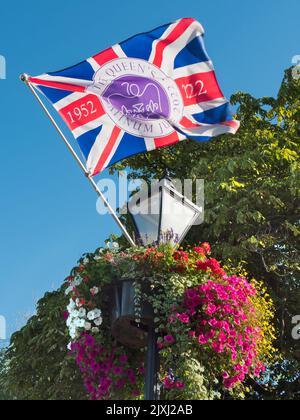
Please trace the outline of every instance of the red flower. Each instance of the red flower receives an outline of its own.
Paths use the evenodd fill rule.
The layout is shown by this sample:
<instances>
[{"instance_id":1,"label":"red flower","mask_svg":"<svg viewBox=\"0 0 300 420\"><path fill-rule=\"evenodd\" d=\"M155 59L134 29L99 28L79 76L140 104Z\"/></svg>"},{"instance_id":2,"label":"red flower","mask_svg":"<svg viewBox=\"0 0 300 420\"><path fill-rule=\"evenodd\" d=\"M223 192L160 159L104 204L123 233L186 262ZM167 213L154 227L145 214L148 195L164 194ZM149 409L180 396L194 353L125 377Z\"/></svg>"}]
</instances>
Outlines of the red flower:
<instances>
[{"instance_id":1,"label":"red flower","mask_svg":"<svg viewBox=\"0 0 300 420\"><path fill-rule=\"evenodd\" d=\"M175 385L177 389L184 389L185 388L185 384L183 382L178 381Z\"/></svg>"},{"instance_id":2,"label":"red flower","mask_svg":"<svg viewBox=\"0 0 300 420\"><path fill-rule=\"evenodd\" d=\"M88 304L89 309L94 309L95 307L94 303L91 301L89 301Z\"/></svg>"},{"instance_id":3,"label":"red flower","mask_svg":"<svg viewBox=\"0 0 300 420\"><path fill-rule=\"evenodd\" d=\"M219 270L220 268L220 264L217 260L212 258L208 262L208 266L213 272Z\"/></svg>"},{"instance_id":4,"label":"red flower","mask_svg":"<svg viewBox=\"0 0 300 420\"><path fill-rule=\"evenodd\" d=\"M212 258L213 259L208 260L208 265L207 263L208 268L210 268L213 274L217 276L223 277L227 274L226 273L221 267L220 264L217 260Z\"/></svg>"},{"instance_id":5,"label":"red flower","mask_svg":"<svg viewBox=\"0 0 300 420\"><path fill-rule=\"evenodd\" d=\"M204 261L197 261L196 264L196 268L199 270L207 271L207 270L209 266L209 260L205 260L207 261L202 262Z\"/></svg>"},{"instance_id":6,"label":"red flower","mask_svg":"<svg viewBox=\"0 0 300 420\"><path fill-rule=\"evenodd\" d=\"M181 251L177 251L173 254L173 258L177 261L184 262L188 262L189 260L189 254L187 252Z\"/></svg>"},{"instance_id":7,"label":"red flower","mask_svg":"<svg viewBox=\"0 0 300 420\"><path fill-rule=\"evenodd\" d=\"M160 341L158 342L157 343L157 347L160 351L161 350L164 348L164 344Z\"/></svg>"},{"instance_id":8,"label":"red flower","mask_svg":"<svg viewBox=\"0 0 300 420\"><path fill-rule=\"evenodd\" d=\"M205 255L206 253L205 249L202 247L195 247L194 250L194 252L201 255Z\"/></svg>"},{"instance_id":9,"label":"red flower","mask_svg":"<svg viewBox=\"0 0 300 420\"><path fill-rule=\"evenodd\" d=\"M206 242L202 244L202 248L204 248L206 254L210 254L211 252L211 247L209 243L207 242Z\"/></svg>"},{"instance_id":10,"label":"red flower","mask_svg":"<svg viewBox=\"0 0 300 420\"><path fill-rule=\"evenodd\" d=\"M214 274L219 276L222 277L226 276L226 274L225 269L224 271L221 267L219 270L217 270Z\"/></svg>"}]
</instances>

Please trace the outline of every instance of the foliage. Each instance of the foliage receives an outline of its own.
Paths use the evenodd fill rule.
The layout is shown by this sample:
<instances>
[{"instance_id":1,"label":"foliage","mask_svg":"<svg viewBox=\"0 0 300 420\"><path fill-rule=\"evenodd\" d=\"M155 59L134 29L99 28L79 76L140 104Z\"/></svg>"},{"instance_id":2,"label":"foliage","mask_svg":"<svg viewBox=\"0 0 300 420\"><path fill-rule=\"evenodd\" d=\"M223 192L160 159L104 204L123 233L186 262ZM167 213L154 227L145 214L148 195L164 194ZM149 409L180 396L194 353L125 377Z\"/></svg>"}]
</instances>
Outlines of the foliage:
<instances>
[{"instance_id":1,"label":"foliage","mask_svg":"<svg viewBox=\"0 0 300 420\"><path fill-rule=\"evenodd\" d=\"M0 377L0 388L7 394L18 400L77 400L86 398L80 375L77 371L75 363L68 355L67 347L68 341L63 313L67 300L63 292L60 290L56 292L48 293L39 302L37 308L37 314L31 318L23 329L12 336L10 347L6 350L4 360L5 366L1 362Z\"/></svg>"},{"instance_id":2,"label":"foliage","mask_svg":"<svg viewBox=\"0 0 300 420\"><path fill-rule=\"evenodd\" d=\"M165 399L214 399L230 392L231 396L243 396L246 374L256 378L274 358L275 354L272 343L275 338L272 323L272 304L262 291L256 289L243 278L229 277L214 258L207 257L211 247L206 243L199 247L174 251L168 247L143 249L139 248L121 252L100 249L93 255L86 255L67 281L66 292L71 298L68 308L69 316L67 322L72 340L71 348L77 356L77 362L83 375L86 389L93 399L118 399L139 398L142 393L144 350L131 350L120 345L111 335L110 311L107 305L107 286L114 279L135 279L135 321L141 323L141 306L149 301L155 312L155 323L161 355L161 381Z\"/></svg>"},{"instance_id":3,"label":"foliage","mask_svg":"<svg viewBox=\"0 0 300 420\"><path fill-rule=\"evenodd\" d=\"M5 355L5 350L4 348L0 350L0 401L9 400L11 399L11 395L9 394L7 390L3 385L1 381L1 379L7 372L7 363Z\"/></svg>"}]
</instances>

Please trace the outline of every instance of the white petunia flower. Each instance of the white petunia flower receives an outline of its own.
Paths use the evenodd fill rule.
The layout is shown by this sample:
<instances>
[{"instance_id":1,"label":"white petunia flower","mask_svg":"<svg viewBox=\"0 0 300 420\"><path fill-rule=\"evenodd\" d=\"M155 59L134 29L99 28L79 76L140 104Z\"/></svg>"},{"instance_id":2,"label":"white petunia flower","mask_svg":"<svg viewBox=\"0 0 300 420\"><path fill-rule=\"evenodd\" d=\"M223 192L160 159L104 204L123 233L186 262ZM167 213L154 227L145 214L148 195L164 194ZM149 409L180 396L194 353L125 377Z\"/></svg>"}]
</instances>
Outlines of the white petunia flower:
<instances>
[{"instance_id":1,"label":"white petunia flower","mask_svg":"<svg viewBox=\"0 0 300 420\"><path fill-rule=\"evenodd\" d=\"M75 277L77 278L73 281L72 285L73 283L73 286L77 287L81 285L83 281L81 277Z\"/></svg>"},{"instance_id":2,"label":"white petunia flower","mask_svg":"<svg viewBox=\"0 0 300 420\"><path fill-rule=\"evenodd\" d=\"M78 297L76 300L76 306L79 307L79 308L83 306L83 304L82 304L80 299Z\"/></svg>"},{"instance_id":3,"label":"white petunia flower","mask_svg":"<svg viewBox=\"0 0 300 420\"><path fill-rule=\"evenodd\" d=\"M102 325L103 321L102 317L100 317L96 319L95 318L94 323L97 327Z\"/></svg>"},{"instance_id":4,"label":"white petunia flower","mask_svg":"<svg viewBox=\"0 0 300 420\"><path fill-rule=\"evenodd\" d=\"M102 311L98 309L95 309L91 311L87 314L87 318L91 321L92 321L100 317L101 317Z\"/></svg>"},{"instance_id":5,"label":"white petunia flower","mask_svg":"<svg viewBox=\"0 0 300 420\"><path fill-rule=\"evenodd\" d=\"M94 310L95 318L99 318L102 314L102 311L100 309L96 309Z\"/></svg>"},{"instance_id":6,"label":"white petunia flower","mask_svg":"<svg viewBox=\"0 0 300 420\"><path fill-rule=\"evenodd\" d=\"M87 322L86 322L84 327L86 331L90 331L92 327L91 323Z\"/></svg>"},{"instance_id":7,"label":"white petunia flower","mask_svg":"<svg viewBox=\"0 0 300 420\"><path fill-rule=\"evenodd\" d=\"M74 299L71 299L69 304L67 308L67 309L69 313L76 308L76 305L74 301L72 300Z\"/></svg>"},{"instance_id":8,"label":"white petunia flower","mask_svg":"<svg viewBox=\"0 0 300 420\"><path fill-rule=\"evenodd\" d=\"M84 258L83 263L85 265L89 263L89 259L88 258Z\"/></svg>"},{"instance_id":9,"label":"white petunia flower","mask_svg":"<svg viewBox=\"0 0 300 420\"><path fill-rule=\"evenodd\" d=\"M112 245L112 249L115 250L119 250L120 247L118 243L117 242L113 242Z\"/></svg>"},{"instance_id":10,"label":"white petunia flower","mask_svg":"<svg viewBox=\"0 0 300 420\"><path fill-rule=\"evenodd\" d=\"M77 331L75 327L71 327L73 328L70 328L69 333L70 333L70 337L73 339L75 339L77 335Z\"/></svg>"},{"instance_id":11,"label":"white petunia flower","mask_svg":"<svg viewBox=\"0 0 300 420\"><path fill-rule=\"evenodd\" d=\"M83 319L77 318L75 321L75 326L78 328L84 328L85 326L86 321Z\"/></svg>"},{"instance_id":12,"label":"white petunia flower","mask_svg":"<svg viewBox=\"0 0 300 420\"><path fill-rule=\"evenodd\" d=\"M73 286L70 286L66 289L65 294L67 297L73 290Z\"/></svg>"},{"instance_id":13,"label":"white petunia flower","mask_svg":"<svg viewBox=\"0 0 300 420\"><path fill-rule=\"evenodd\" d=\"M92 287L94 288L90 289L91 294L93 295L97 295L99 292L99 288L97 287Z\"/></svg>"},{"instance_id":14,"label":"white petunia flower","mask_svg":"<svg viewBox=\"0 0 300 420\"><path fill-rule=\"evenodd\" d=\"M73 318L78 318L79 316L79 311L77 310L72 310L70 313L70 317Z\"/></svg>"},{"instance_id":15,"label":"white petunia flower","mask_svg":"<svg viewBox=\"0 0 300 420\"><path fill-rule=\"evenodd\" d=\"M70 352L72 349L72 342L70 342L67 347L67 348Z\"/></svg>"},{"instance_id":16,"label":"white petunia flower","mask_svg":"<svg viewBox=\"0 0 300 420\"><path fill-rule=\"evenodd\" d=\"M95 319L94 312L95 311L90 311L89 313L88 311L87 318L87 319L91 321Z\"/></svg>"},{"instance_id":17,"label":"white petunia flower","mask_svg":"<svg viewBox=\"0 0 300 420\"><path fill-rule=\"evenodd\" d=\"M95 334L99 333L100 329L99 331L99 328L95 327L93 328L92 329L92 333Z\"/></svg>"},{"instance_id":18,"label":"white petunia flower","mask_svg":"<svg viewBox=\"0 0 300 420\"><path fill-rule=\"evenodd\" d=\"M70 327L72 324L73 323L73 319L70 317L69 317L66 323L67 327Z\"/></svg>"},{"instance_id":19,"label":"white petunia flower","mask_svg":"<svg viewBox=\"0 0 300 420\"><path fill-rule=\"evenodd\" d=\"M85 318L86 316L86 309L84 308L80 308L78 312L79 319L80 318Z\"/></svg>"}]
</instances>

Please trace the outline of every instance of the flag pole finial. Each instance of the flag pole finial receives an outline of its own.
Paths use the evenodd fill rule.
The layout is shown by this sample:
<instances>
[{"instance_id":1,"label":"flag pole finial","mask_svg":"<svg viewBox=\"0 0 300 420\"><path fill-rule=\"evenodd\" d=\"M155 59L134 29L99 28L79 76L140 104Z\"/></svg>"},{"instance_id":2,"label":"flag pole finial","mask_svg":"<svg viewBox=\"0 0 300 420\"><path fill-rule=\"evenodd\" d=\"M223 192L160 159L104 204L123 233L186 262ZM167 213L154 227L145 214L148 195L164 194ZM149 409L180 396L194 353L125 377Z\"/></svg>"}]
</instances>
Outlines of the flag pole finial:
<instances>
[{"instance_id":1,"label":"flag pole finial","mask_svg":"<svg viewBox=\"0 0 300 420\"><path fill-rule=\"evenodd\" d=\"M20 76L20 80L23 82L28 82L29 78L29 75L25 73L21 75Z\"/></svg>"}]
</instances>

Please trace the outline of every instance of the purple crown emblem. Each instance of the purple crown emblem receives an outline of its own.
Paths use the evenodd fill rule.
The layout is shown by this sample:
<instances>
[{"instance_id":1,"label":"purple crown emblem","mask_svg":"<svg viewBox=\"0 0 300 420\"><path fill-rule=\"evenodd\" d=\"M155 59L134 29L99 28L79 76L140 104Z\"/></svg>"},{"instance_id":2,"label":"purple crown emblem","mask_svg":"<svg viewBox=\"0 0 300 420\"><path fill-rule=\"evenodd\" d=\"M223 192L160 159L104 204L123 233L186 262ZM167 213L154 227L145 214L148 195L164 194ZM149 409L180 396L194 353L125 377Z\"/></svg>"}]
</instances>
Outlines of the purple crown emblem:
<instances>
[{"instance_id":1,"label":"purple crown emblem","mask_svg":"<svg viewBox=\"0 0 300 420\"><path fill-rule=\"evenodd\" d=\"M130 118L135 119L147 120L162 119L168 119L170 115L170 104L166 92L159 83L152 79L139 76L123 76L113 81L105 91L102 96L110 105L117 109Z\"/></svg>"}]
</instances>

